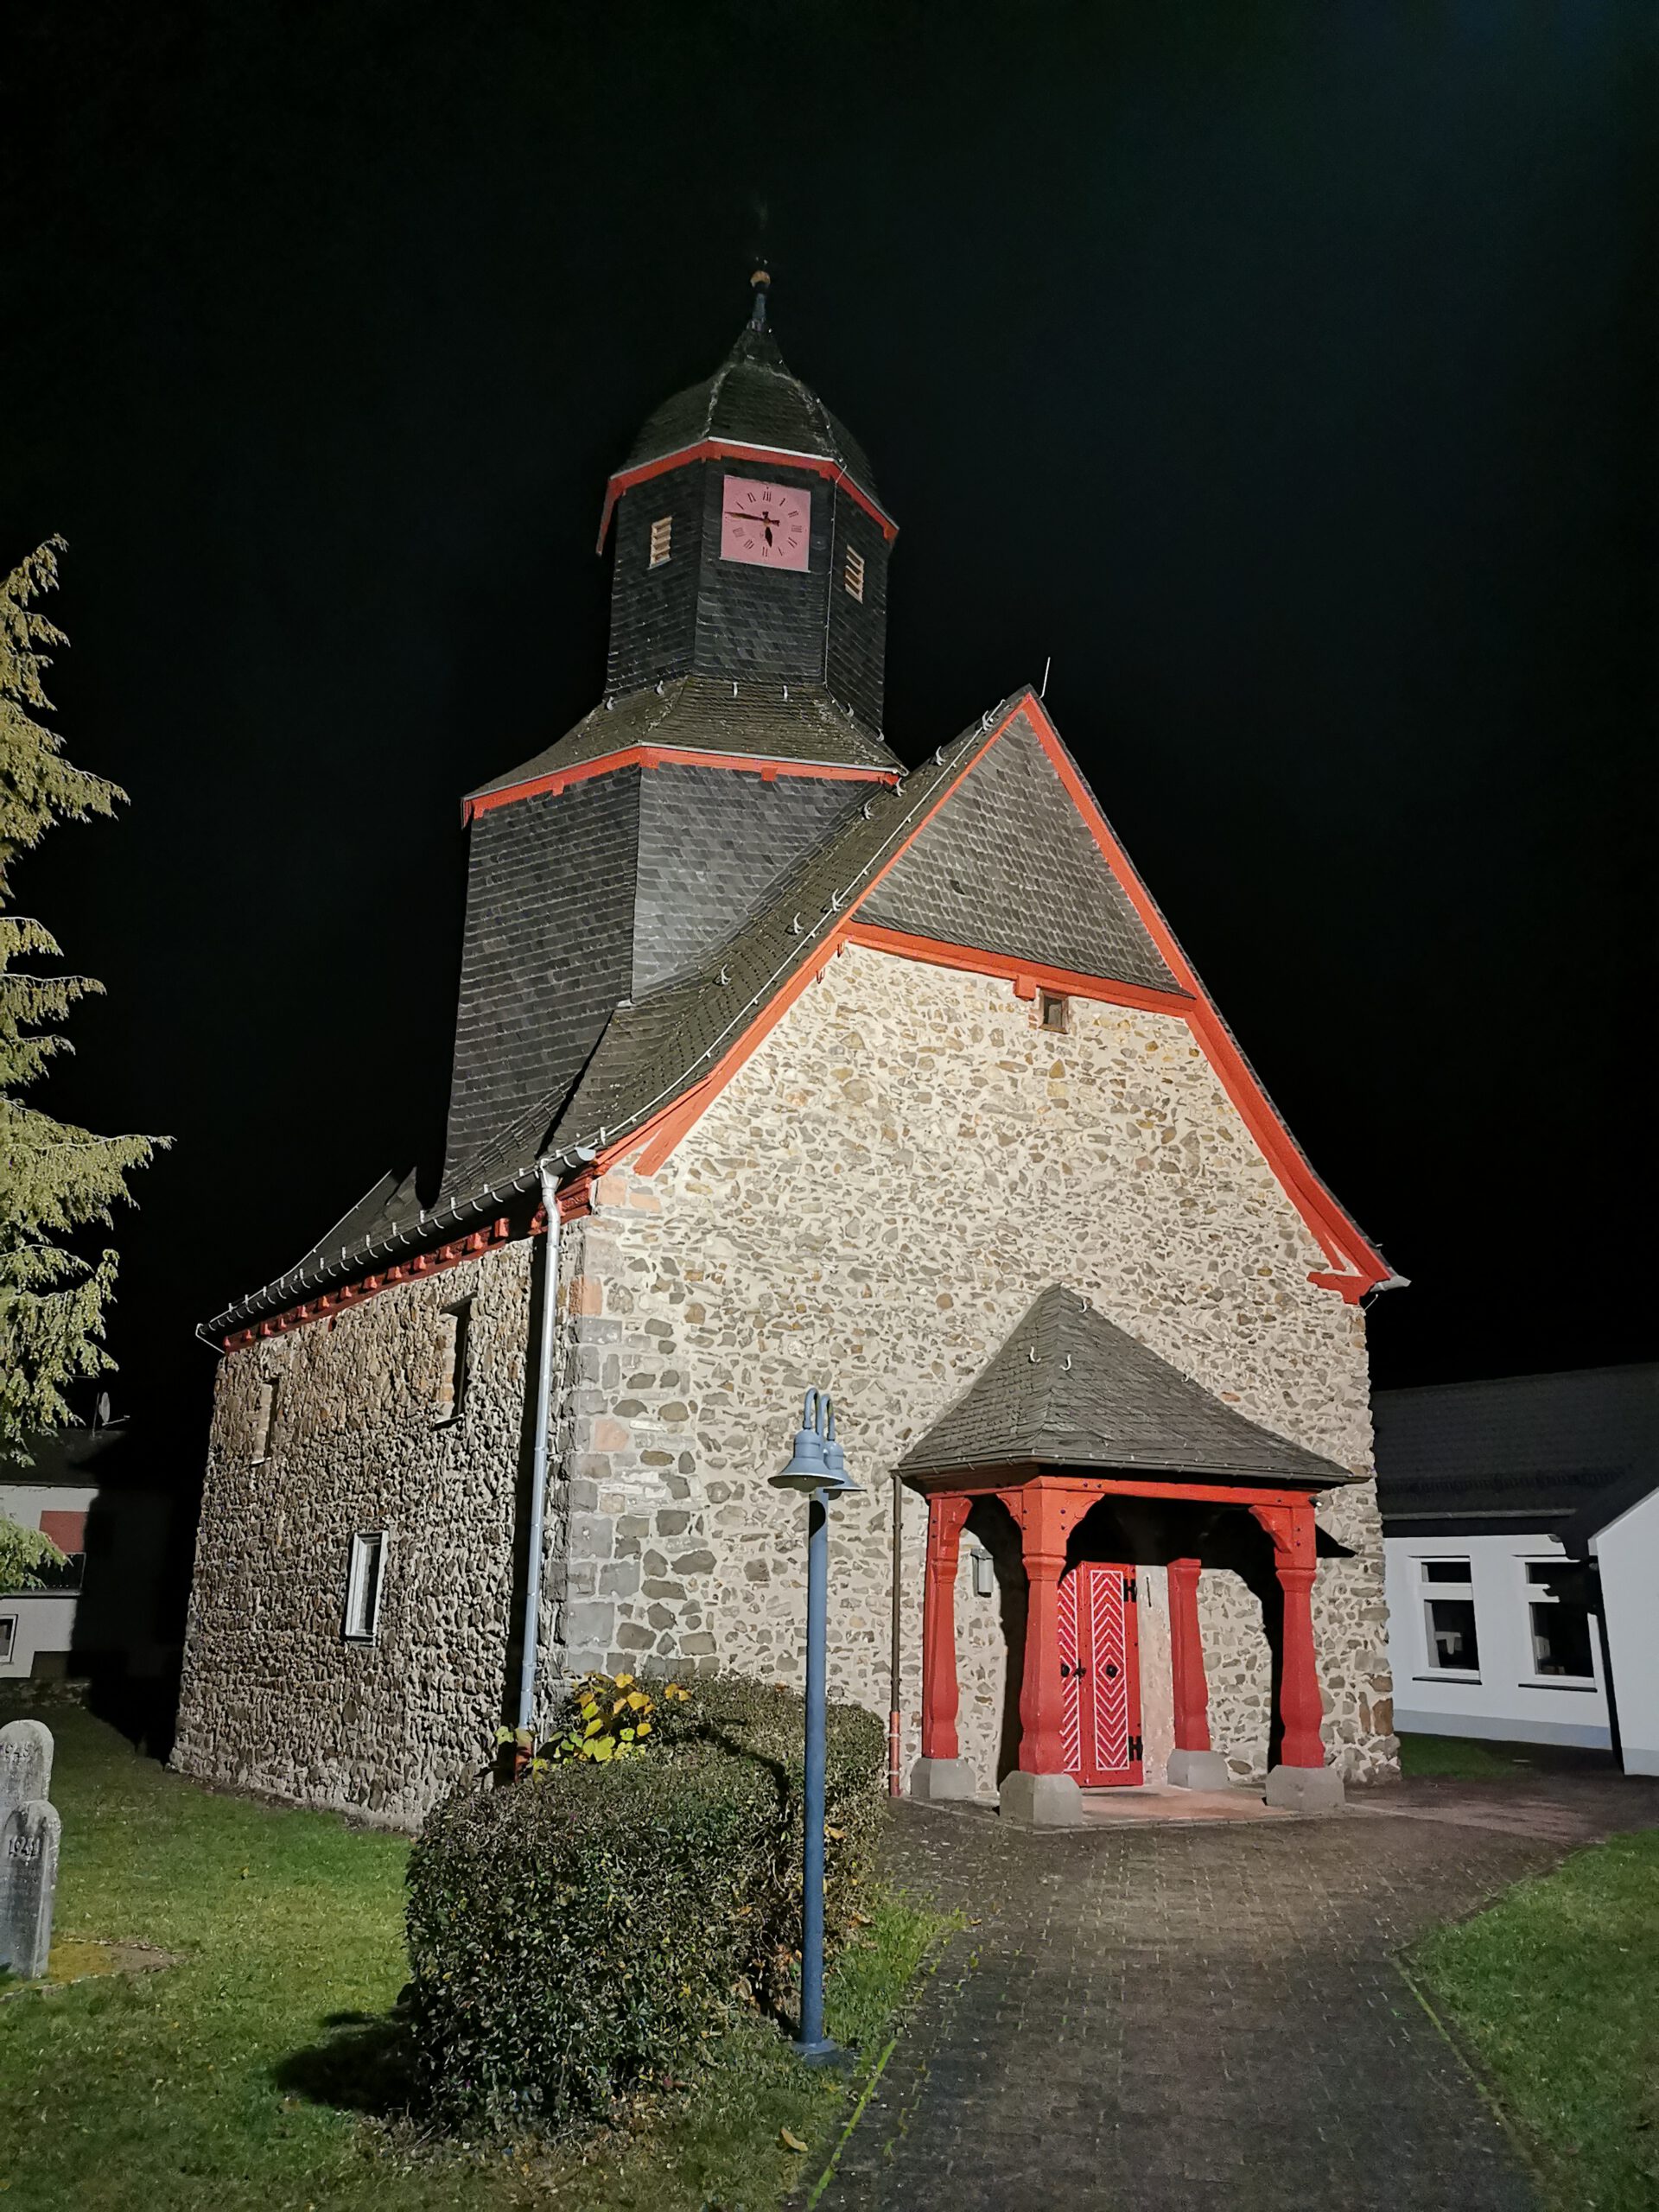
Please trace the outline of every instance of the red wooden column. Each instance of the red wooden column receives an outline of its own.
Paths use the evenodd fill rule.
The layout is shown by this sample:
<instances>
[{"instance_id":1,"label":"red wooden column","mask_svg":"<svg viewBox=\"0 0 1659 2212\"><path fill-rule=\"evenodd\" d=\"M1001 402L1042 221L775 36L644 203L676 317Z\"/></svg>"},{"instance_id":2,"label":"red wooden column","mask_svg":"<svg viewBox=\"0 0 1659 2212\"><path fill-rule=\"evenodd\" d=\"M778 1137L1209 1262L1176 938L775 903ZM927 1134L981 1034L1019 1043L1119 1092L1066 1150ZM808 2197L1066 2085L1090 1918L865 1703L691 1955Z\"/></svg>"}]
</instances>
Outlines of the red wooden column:
<instances>
[{"instance_id":1,"label":"red wooden column","mask_svg":"<svg viewBox=\"0 0 1659 2212\"><path fill-rule=\"evenodd\" d=\"M1169 1599L1173 1703L1174 1742L1177 1751L1208 1753L1211 1749L1207 1707L1207 1681L1205 1671L1197 1599L1201 1562L1196 1557L1171 1560L1167 1568Z\"/></svg>"},{"instance_id":2,"label":"red wooden column","mask_svg":"<svg viewBox=\"0 0 1659 2212\"><path fill-rule=\"evenodd\" d=\"M1059 1775L1065 1771L1063 1740L1063 1688L1060 1669L1058 1586L1065 1568L1066 1540L1071 1521L1063 1496L1046 1490L1039 1478L1020 1493L1023 1557L1028 1592L1020 1706L1021 1735L1020 1769L1027 1774Z\"/></svg>"},{"instance_id":3,"label":"red wooden column","mask_svg":"<svg viewBox=\"0 0 1659 2212\"><path fill-rule=\"evenodd\" d=\"M954 1599L962 1530L974 1502L971 1497L959 1494L935 1494L928 1498L927 1547L924 1599L924 1649L922 1755L925 1759L954 1761L960 1756L957 1719L959 1706Z\"/></svg>"},{"instance_id":4,"label":"red wooden column","mask_svg":"<svg viewBox=\"0 0 1659 2212\"><path fill-rule=\"evenodd\" d=\"M1312 1810L1342 1802L1340 1776L1325 1767L1320 1729L1322 1710L1311 1604L1316 1563L1315 1520L1311 1499L1287 1506L1252 1508L1255 1516L1273 1539L1275 1570L1281 1591L1282 1642L1280 1694L1281 1748L1279 1764L1269 1772L1268 1800Z\"/></svg>"}]
</instances>

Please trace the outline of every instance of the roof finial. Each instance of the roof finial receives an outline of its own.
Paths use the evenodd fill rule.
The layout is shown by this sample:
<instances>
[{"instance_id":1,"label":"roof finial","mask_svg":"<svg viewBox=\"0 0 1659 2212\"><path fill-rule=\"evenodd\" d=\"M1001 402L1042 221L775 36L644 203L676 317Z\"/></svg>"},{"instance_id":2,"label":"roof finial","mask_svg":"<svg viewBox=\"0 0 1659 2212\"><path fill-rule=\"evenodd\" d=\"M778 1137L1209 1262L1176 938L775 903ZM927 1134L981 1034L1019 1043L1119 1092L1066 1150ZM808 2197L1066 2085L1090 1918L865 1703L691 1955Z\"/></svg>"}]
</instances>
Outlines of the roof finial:
<instances>
[{"instance_id":1,"label":"roof finial","mask_svg":"<svg viewBox=\"0 0 1659 2212\"><path fill-rule=\"evenodd\" d=\"M757 266L750 277L754 294L749 327L757 333L766 329L767 293L770 283L769 272L764 264Z\"/></svg>"}]
</instances>

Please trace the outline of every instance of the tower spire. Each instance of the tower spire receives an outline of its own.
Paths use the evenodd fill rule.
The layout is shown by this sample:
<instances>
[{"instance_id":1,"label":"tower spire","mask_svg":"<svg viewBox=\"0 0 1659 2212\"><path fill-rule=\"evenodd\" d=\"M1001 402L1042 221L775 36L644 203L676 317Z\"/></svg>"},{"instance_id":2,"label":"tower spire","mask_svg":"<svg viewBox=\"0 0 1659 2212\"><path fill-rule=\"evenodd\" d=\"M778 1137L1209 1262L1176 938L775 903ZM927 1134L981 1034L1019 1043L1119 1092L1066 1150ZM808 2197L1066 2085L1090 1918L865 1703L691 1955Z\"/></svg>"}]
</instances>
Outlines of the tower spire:
<instances>
[{"instance_id":1,"label":"tower spire","mask_svg":"<svg viewBox=\"0 0 1659 2212\"><path fill-rule=\"evenodd\" d=\"M766 325L766 303L770 281L769 272L763 262L754 269L750 280L754 291L750 319L750 328L757 332L764 332Z\"/></svg>"}]
</instances>

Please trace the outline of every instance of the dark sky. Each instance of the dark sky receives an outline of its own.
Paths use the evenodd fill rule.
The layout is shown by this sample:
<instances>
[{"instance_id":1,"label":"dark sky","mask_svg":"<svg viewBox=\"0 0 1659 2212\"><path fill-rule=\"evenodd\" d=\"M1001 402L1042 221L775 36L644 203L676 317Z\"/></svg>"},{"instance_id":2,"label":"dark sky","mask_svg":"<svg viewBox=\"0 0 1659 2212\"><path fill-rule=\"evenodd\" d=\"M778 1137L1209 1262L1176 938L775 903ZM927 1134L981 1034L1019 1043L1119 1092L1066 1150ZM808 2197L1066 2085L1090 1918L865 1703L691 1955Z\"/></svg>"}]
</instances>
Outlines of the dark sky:
<instances>
[{"instance_id":1,"label":"dark sky","mask_svg":"<svg viewBox=\"0 0 1659 2212\"><path fill-rule=\"evenodd\" d=\"M120 826L58 830L20 887L110 995L76 1016L78 1053L40 1100L94 1125L173 1133L122 1233L117 1405L146 1414L188 1477L199 1464L211 1361L191 1326L288 1264L385 1167L435 1157L446 1094L465 864L457 795L550 742L598 696L607 578L592 550L604 478L654 404L714 366L739 327L763 205L784 350L867 444L897 518L887 728L916 759L1053 658L1048 701L1117 828L1317 1166L1414 1286L1373 1309L1376 1378L1389 1383L1651 1357L1652 1089L1637 1068L1652 1018L1656 18L1643 5L1190 5L620 4L35 5L14 10L0 59L0 565L58 530L72 544L54 612L74 639L54 685L73 757L130 789Z\"/></svg>"}]
</instances>

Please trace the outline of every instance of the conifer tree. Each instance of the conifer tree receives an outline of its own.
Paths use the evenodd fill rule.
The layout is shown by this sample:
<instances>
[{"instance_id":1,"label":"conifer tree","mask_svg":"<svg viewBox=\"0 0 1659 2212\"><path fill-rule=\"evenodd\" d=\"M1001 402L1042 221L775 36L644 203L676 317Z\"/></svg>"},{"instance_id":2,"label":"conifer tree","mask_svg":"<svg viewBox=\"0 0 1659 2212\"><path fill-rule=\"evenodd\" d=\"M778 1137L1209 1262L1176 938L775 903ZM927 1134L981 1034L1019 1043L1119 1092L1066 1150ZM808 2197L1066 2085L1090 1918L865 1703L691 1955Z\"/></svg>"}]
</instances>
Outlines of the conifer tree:
<instances>
[{"instance_id":1,"label":"conifer tree","mask_svg":"<svg viewBox=\"0 0 1659 2212\"><path fill-rule=\"evenodd\" d=\"M157 1140L135 1135L106 1138L57 1121L20 1098L68 1041L54 1030L78 1000L103 988L89 977L18 970L14 963L59 957L60 946L41 922L9 912L14 865L56 822L111 815L126 795L111 783L78 769L64 757L60 737L34 717L52 709L42 685L51 649L68 640L31 602L55 586L61 540L54 537L31 554L0 584L0 1460L28 1458L22 1440L29 1431L56 1429L73 1419L63 1391L70 1382L113 1365L100 1340L118 1266L113 1249L89 1260L64 1241L92 1224L110 1227L113 1203L130 1199L127 1175L149 1161Z\"/></svg>"}]
</instances>

